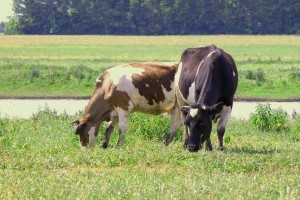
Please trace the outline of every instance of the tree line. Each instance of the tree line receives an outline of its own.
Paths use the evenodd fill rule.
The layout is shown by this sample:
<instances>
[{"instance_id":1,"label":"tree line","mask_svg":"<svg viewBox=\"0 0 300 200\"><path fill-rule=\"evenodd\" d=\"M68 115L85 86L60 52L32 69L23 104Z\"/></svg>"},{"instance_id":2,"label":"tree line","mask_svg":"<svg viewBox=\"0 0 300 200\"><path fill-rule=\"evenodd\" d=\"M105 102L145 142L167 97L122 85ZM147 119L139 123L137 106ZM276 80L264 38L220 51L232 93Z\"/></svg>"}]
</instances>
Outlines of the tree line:
<instances>
[{"instance_id":1,"label":"tree line","mask_svg":"<svg viewBox=\"0 0 300 200\"><path fill-rule=\"evenodd\" d=\"M294 0L216 0L212 1L204 0L33 0L13 0L13 8L14 14L5 25L6 33L11 34L19 33L20 34L104 34L127 35L163 35L170 34L174 35L185 34L300 34L300 0Z\"/></svg>"}]
</instances>

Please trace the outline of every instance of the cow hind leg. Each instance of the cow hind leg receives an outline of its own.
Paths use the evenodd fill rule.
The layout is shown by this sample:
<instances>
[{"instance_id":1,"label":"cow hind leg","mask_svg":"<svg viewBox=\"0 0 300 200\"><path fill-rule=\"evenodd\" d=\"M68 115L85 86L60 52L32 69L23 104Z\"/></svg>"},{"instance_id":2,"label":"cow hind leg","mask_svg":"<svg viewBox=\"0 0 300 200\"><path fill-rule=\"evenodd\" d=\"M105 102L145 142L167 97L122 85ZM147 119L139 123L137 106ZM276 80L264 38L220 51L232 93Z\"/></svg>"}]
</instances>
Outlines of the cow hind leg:
<instances>
[{"instance_id":1,"label":"cow hind leg","mask_svg":"<svg viewBox=\"0 0 300 200\"><path fill-rule=\"evenodd\" d=\"M225 107L227 106L224 106L217 126L218 142L217 150L223 150L223 139L225 132L225 128L228 121L230 117L231 111L232 111L231 106Z\"/></svg>"},{"instance_id":2,"label":"cow hind leg","mask_svg":"<svg viewBox=\"0 0 300 200\"><path fill-rule=\"evenodd\" d=\"M171 143L174 137L174 136L180 127L182 123L181 120L181 114L179 108L175 108L177 109L174 109L172 113L171 120L170 131L167 137L166 138L165 143L166 147L169 143Z\"/></svg>"},{"instance_id":3,"label":"cow hind leg","mask_svg":"<svg viewBox=\"0 0 300 200\"><path fill-rule=\"evenodd\" d=\"M119 109L118 111L119 117L119 140L118 138L117 146L121 146L123 143L124 138L126 130L127 130L128 120L130 112L122 110L123 109Z\"/></svg>"},{"instance_id":4,"label":"cow hind leg","mask_svg":"<svg viewBox=\"0 0 300 200\"><path fill-rule=\"evenodd\" d=\"M109 122L107 127L105 131L105 138L102 144L102 146L105 150L108 147L109 141L112 133L116 124L117 124L118 120L118 116L116 115L115 115L111 117L111 121Z\"/></svg>"}]
</instances>

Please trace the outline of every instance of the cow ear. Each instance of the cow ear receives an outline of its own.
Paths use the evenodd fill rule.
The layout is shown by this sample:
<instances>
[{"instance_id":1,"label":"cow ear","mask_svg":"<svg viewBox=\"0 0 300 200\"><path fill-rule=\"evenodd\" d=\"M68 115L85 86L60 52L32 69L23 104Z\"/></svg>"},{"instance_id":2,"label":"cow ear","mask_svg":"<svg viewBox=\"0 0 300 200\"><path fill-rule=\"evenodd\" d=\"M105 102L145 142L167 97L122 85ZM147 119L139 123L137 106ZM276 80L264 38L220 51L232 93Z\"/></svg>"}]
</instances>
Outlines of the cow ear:
<instances>
[{"instance_id":1,"label":"cow ear","mask_svg":"<svg viewBox=\"0 0 300 200\"><path fill-rule=\"evenodd\" d=\"M73 121L70 123L72 126L74 125L78 126L80 123L80 121L78 119Z\"/></svg>"},{"instance_id":2,"label":"cow ear","mask_svg":"<svg viewBox=\"0 0 300 200\"><path fill-rule=\"evenodd\" d=\"M86 124L81 124L77 126L75 133L76 135L80 135L84 130L86 126Z\"/></svg>"},{"instance_id":3,"label":"cow ear","mask_svg":"<svg viewBox=\"0 0 300 200\"><path fill-rule=\"evenodd\" d=\"M212 113L215 114L220 113L222 111L223 107L223 103L221 102L220 102L216 104L211 107Z\"/></svg>"},{"instance_id":4,"label":"cow ear","mask_svg":"<svg viewBox=\"0 0 300 200\"><path fill-rule=\"evenodd\" d=\"M189 114L190 108L189 106L182 106L180 109L182 113L185 117Z\"/></svg>"}]
</instances>

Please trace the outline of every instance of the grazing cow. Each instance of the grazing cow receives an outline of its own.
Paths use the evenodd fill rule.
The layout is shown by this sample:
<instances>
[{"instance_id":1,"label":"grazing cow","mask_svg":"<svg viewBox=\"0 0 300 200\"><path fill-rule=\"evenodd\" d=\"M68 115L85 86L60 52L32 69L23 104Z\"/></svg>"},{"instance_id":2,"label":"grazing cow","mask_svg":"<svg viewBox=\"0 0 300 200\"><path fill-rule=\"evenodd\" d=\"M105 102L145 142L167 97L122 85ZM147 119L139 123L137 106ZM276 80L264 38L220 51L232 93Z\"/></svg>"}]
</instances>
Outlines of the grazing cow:
<instances>
[{"instance_id":1,"label":"grazing cow","mask_svg":"<svg viewBox=\"0 0 300 200\"><path fill-rule=\"evenodd\" d=\"M223 138L225 131L225 127L230 115L232 108L234 95L238 84L238 74L235 63L232 57L227 53L213 45L199 48L191 48L187 49L183 52L176 77L176 94L184 119L185 130L184 145L189 151L194 152L199 150L204 142L206 142L206 150L212 150L212 147L210 137L212 126L212 120L219 121L217 127L218 141L218 145L217 149L223 150ZM171 132L167 138L166 142L167 144L172 141L173 136Z\"/></svg>"},{"instance_id":2,"label":"grazing cow","mask_svg":"<svg viewBox=\"0 0 300 200\"><path fill-rule=\"evenodd\" d=\"M127 126L130 113L136 111L152 114L157 114L168 113L172 115L171 120L170 134L174 134L180 126L181 118L181 113L179 108L176 104L174 88L174 82L175 74L178 68L178 64L174 63L147 62L145 63L135 63L117 66L109 69L102 74L96 81L94 92L80 120L76 120L71 123L78 125L75 132L80 138L80 143L82 147L90 148L95 141L98 134L100 124L104 121L109 122L105 132L105 138L102 145L103 148L107 148L109 141L115 125L119 122L119 137L117 145L121 146Z\"/></svg>"}]
</instances>

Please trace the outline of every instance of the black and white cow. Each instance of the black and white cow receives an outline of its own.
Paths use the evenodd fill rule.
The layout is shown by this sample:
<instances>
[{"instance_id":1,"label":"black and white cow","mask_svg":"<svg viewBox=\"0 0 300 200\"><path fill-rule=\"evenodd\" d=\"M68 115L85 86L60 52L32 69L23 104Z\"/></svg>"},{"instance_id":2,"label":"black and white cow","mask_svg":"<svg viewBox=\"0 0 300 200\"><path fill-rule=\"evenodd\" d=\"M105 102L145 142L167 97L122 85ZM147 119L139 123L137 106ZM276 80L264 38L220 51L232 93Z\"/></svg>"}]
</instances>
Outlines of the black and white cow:
<instances>
[{"instance_id":1,"label":"black and white cow","mask_svg":"<svg viewBox=\"0 0 300 200\"><path fill-rule=\"evenodd\" d=\"M204 142L206 142L206 150L212 150L212 147L210 137L212 126L212 120L219 121L217 127L218 141L218 145L217 149L222 150L223 148L223 139L226 124L230 116L232 108L234 95L238 84L238 72L233 58L227 53L213 45L204 47L187 49L183 52L176 76L175 84L177 100L183 114L185 129L184 145L189 151L194 152L199 150ZM166 144L172 141L173 135L170 134L166 140Z\"/></svg>"}]
</instances>

